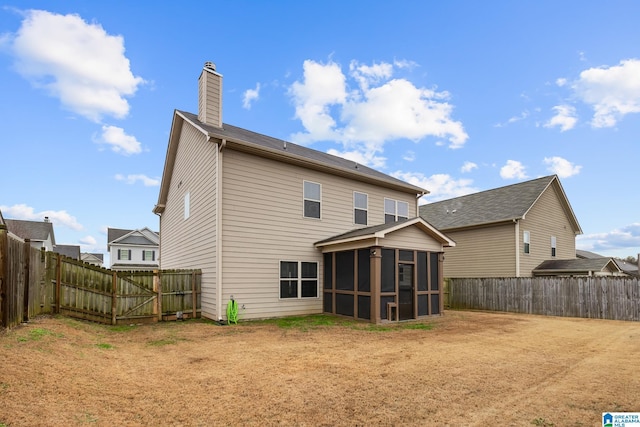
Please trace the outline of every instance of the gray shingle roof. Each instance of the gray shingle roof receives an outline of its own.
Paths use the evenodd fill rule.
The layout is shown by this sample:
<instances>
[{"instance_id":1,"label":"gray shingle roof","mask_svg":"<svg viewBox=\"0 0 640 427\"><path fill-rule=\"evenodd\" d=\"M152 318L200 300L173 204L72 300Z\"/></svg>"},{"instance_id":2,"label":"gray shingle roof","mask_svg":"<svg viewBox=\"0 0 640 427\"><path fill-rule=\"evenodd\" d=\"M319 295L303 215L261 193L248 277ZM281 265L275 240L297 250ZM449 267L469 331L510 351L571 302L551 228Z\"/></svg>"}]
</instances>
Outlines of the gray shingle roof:
<instances>
[{"instance_id":1,"label":"gray shingle roof","mask_svg":"<svg viewBox=\"0 0 640 427\"><path fill-rule=\"evenodd\" d=\"M55 245L53 249L57 253L80 261L80 246L74 245Z\"/></svg>"},{"instance_id":2,"label":"gray shingle roof","mask_svg":"<svg viewBox=\"0 0 640 427\"><path fill-rule=\"evenodd\" d=\"M55 245L55 240L53 226L52 222L40 221L32 221L24 220L6 219L5 221L9 231L23 239L28 239L40 241L45 241L50 235L52 244Z\"/></svg>"},{"instance_id":3,"label":"gray shingle roof","mask_svg":"<svg viewBox=\"0 0 640 427\"><path fill-rule=\"evenodd\" d=\"M420 216L440 230L445 230L521 219L533 205L547 187L557 180L556 174L528 181L442 201L430 203L419 207Z\"/></svg>"},{"instance_id":4,"label":"gray shingle roof","mask_svg":"<svg viewBox=\"0 0 640 427\"><path fill-rule=\"evenodd\" d=\"M587 273L590 271L597 272L610 270L611 271L619 271L617 264L610 258L602 257L600 258L578 259L552 260L548 260L544 261L533 270L533 273L548 272L552 271L563 272L580 272Z\"/></svg>"},{"instance_id":5,"label":"gray shingle roof","mask_svg":"<svg viewBox=\"0 0 640 427\"><path fill-rule=\"evenodd\" d=\"M428 191L421 188L350 160L289 142L224 123L221 128L207 125L199 121L197 115L183 111L175 110L193 124L204 130L211 136L220 139L224 139L251 144L258 148L270 150L320 163L328 167L337 168L355 175L360 175L384 181L409 189L417 194Z\"/></svg>"}]
</instances>

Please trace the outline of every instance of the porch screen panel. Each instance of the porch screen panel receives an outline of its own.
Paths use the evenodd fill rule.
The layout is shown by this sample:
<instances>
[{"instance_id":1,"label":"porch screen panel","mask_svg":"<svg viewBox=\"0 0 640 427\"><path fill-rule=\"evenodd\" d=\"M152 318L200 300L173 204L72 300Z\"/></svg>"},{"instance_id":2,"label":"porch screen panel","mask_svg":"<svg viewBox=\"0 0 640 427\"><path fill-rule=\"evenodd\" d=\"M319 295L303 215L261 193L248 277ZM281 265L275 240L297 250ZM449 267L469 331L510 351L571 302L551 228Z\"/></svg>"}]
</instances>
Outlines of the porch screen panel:
<instances>
[{"instance_id":1,"label":"porch screen panel","mask_svg":"<svg viewBox=\"0 0 640 427\"><path fill-rule=\"evenodd\" d=\"M353 317L354 315L354 295L350 294L336 294L336 313L339 314L348 316Z\"/></svg>"},{"instance_id":2,"label":"porch screen panel","mask_svg":"<svg viewBox=\"0 0 640 427\"><path fill-rule=\"evenodd\" d=\"M358 250L358 291L365 292L370 292L370 249L365 249L363 250Z\"/></svg>"},{"instance_id":3,"label":"porch screen panel","mask_svg":"<svg viewBox=\"0 0 640 427\"><path fill-rule=\"evenodd\" d=\"M371 298L368 296L359 295L358 298L358 318L363 319L370 319L370 314Z\"/></svg>"},{"instance_id":4,"label":"porch screen panel","mask_svg":"<svg viewBox=\"0 0 640 427\"><path fill-rule=\"evenodd\" d=\"M354 251L344 251L335 253L336 259L336 282L335 286L336 290L343 290L354 291L354 270L355 266L354 261L355 254Z\"/></svg>"},{"instance_id":5,"label":"porch screen panel","mask_svg":"<svg viewBox=\"0 0 640 427\"><path fill-rule=\"evenodd\" d=\"M418 291L428 291L427 261L427 252L418 252L416 265L417 264Z\"/></svg>"},{"instance_id":6,"label":"porch screen panel","mask_svg":"<svg viewBox=\"0 0 640 427\"><path fill-rule=\"evenodd\" d=\"M381 292L395 292L395 267L396 263L395 258L395 250L391 249L382 249L382 261L381 284ZM385 314L386 312L386 304L385 306Z\"/></svg>"},{"instance_id":7,"label":"porch screen panel","mask_svg":"<svg viewBox=\"0 0 640 427\"><path fill-rule=\"evenodd\" d=\"M428 301L428 299L429 295L418 295L418 316L424 316L429 314Z\"/></svg>"},{"instance_id":8,"label":"porch screen panel","mask_svg":"<svg viewBox=\"0 0 640 427\"><path fill-rule=\"evenodd\" d=\"M333 307L332 296L333 294L329 292L325 292L323 295L323 311L326 313L333 313Z\"/></svg>"},{"instance_id":9,"label":"porch screen panel","mask_svg":"<svg viewBox=\"0 0 640 427\"><path fill-rule=\"evenodd\" d=\"M431 252L430 255L430 272L431 290L439 290L439 280L438 282L439 274L439 264L438 260L440 254Z\"/></svg>"},{"instance_id":10,"label":"porch screen panel","mask_svg":"<svg viewBox=\"0 0 640 427\"><path fill-rule=\"evenodd\" d=\"M431 299L431 313L429 314L440 314L440 295L438 294L432 294L430 295Z\"/></svg>"},{"instance_id":11,"label":"porch screen panel","mask_svg":"<svg viewBox=\"0 0 640 427\"><path fill-rule=\"evenodd\" d=\"M324 253L324 260L323 289L332 289L333 287L333 258L331 253Z\"/></svg>"}]
</instances>

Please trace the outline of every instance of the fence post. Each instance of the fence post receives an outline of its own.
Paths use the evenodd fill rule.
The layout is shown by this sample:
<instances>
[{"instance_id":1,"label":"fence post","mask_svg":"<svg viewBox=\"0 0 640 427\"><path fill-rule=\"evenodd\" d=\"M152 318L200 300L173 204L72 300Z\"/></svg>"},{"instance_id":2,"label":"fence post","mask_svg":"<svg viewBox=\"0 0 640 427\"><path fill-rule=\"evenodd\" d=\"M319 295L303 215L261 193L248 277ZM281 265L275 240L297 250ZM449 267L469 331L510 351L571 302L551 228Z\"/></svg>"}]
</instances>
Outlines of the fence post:
<instances>
[{"instance_id":1,"label":"fence post","mask_svg":"<svg viewBox=\"0 0 640 427\"><path fill-rule=\"evenodd\" d=\"M30 261L31 239L25 239L23 246L24 268L24 275L23 298L23 322L29 322L29 310L30 290L31 286L30 281Z\"/></svg>"},{"instance_id":2,"label":"fence post","mask_svg":"<svg viewBox=\"0 0 640 427\"><path fill-rule=\"evenodd\" d=\"M163 310L162 301L163 297L162 296L163 292L162 291L162 285L159 270L154 270L153 283L153 289L157 294L157 298L156 304L154 308L154 312L158 315L156 321L162 321Z\"/></svg>"},{"instance_id":3,"label":"fence post","mask_svg":"<svg viewBox=\"0 0 640 427\"><path fill-rule=\"evenodd\" d=\"M60 314L61 300L61 288L62 266L62 258L60 254L56 254L56 288L55 292L56 310L56 314Z\"/></svg>"},{"instance_id":4,"label":"fence post","mask_svg":"<svg viewBox=\"0 0 640 427\"><path fill-rule=\"evenodd\" d=\"M112 274L112 302L111 306L112 316L111 323L112 325L116 325L117 319L117 282L118 276L117 278L117 273L114 271Z\"/></svg>"},{"instance_id":5,"label":"fence post","mask_svg":"<svg viewBox=\"0 0 640 427\"><path fill-rule=\"evenodd\" d=\"M8 266L9 262L8 257L8 231L5 224L0 224L0 326L8 326L7 290L8 284Z\"/></svg>"},{"instance_id":6,"label":"fence post","mask_svg":"<svg viewBox=\"0 0 640 427\"><path fill-rule=\"evenodd\" d=\"M192 298L192 318L195 319L197 314L197 302L196 281L196 273L194 270L191 274L191 278Z\"/></svg>"}]
</instances>

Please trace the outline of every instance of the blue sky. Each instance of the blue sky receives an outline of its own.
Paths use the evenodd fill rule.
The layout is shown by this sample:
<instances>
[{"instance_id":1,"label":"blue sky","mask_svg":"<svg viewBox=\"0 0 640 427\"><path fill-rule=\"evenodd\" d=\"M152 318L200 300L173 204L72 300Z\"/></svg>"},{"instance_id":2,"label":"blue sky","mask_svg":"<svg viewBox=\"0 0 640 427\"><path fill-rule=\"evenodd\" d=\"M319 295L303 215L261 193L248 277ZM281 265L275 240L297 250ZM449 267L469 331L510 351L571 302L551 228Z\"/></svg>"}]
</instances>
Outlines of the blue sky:
<instances>
[{"instance_id":1,"label":"blue sky","mask_svg":"<svg viewBox=\"0 0 640 427\"><path fill-rule=\"evenodd\" d=\"M79 244L85 252L106 252L106 227L158 229L158 219L151 211L157 200L173 110L197 111L197 79L205 61L213 61L223 76L223 122L347 157L430 190L423 202L431 202L557 173L584 233L577 240L577 247L610 256L636 256L640 251L640 200L638 196L640 120L640 1L371 1L306 1L125 2L21 1L3 4L0 10L0 111L2 134L0 208L6 218L39 220L48 215L54 223L57 244Z\"/></svg>"}]
</instances>

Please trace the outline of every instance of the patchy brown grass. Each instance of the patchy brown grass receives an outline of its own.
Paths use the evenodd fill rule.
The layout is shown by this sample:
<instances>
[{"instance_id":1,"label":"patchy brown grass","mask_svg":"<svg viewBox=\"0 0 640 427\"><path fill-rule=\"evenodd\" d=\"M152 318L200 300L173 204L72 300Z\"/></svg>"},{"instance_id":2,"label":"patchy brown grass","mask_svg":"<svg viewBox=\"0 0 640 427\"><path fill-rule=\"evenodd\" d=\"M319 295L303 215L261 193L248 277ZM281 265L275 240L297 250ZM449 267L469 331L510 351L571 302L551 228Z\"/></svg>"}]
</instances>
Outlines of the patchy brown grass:
<instances>
[{"instance_id":1,"label":"patchy brown grass","mask_svg":"<svg viewBox=\"0 0 640 427\"><path fill-rule=\"evenodd\" d=\"M233 326L219 326L203 320L128 327L110 327L63 318L41 317L24 326L0 333L0 426L136 426L159 425L186 426L237 425L488 425L587 426L600 425L602 411L640 411L640 323L490 313L449 311L444 316L425 322L379 327L321 316L283 321L248 322Z\"/></svg>"}]
</instances>

